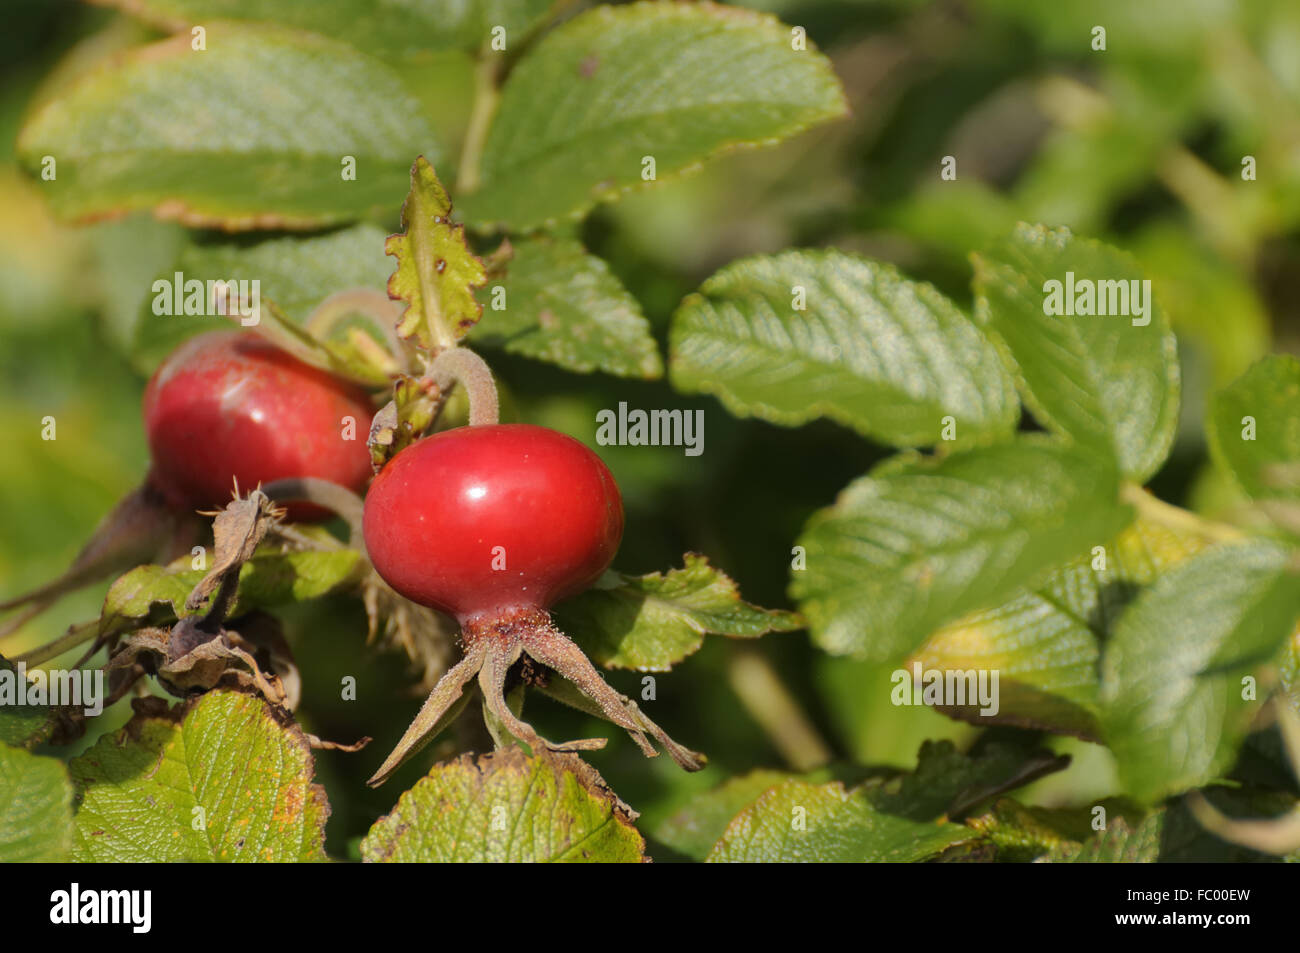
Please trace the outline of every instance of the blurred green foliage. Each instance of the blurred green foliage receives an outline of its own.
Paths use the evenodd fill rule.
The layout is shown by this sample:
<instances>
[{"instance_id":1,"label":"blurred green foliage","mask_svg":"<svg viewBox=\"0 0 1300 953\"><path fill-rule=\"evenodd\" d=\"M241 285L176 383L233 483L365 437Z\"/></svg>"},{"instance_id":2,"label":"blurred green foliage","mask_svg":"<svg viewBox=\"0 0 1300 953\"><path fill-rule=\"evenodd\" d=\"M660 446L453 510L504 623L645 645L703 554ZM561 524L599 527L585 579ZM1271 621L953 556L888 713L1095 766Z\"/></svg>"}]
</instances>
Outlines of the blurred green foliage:
<instances>
[{"instance_id":1,"label":"blurred green foliage","mask_svg":"<svg viewBox=\"0 0 1300 953\"><path fill-rule=\"evenodd\" d=\"M596 210L579 233L640 301L662 345L671 310L711 272L740 256L797 246L840 248L894 263L911 277L932 281L964 308L971 308L969 254L1022 220L1070 227L1132 251L1150 275L1179 336L1185 395L1175 452L1153 483L1165 500L1222 514L1236 498L1209 459L1201 425L1210 388L1226 384L1265 352L1300 348L1300 7L1291 0L1167 0L1042 3L1038 0L754 0L749 3L799 25L831 57L849 95L853 115L766 151L741 152ZM11 157L22 116L51 88L147 31L108 11L59 0L9 3L0 40L0 552L0 597L58 573L115 500L140 481L148 461L137 412L148 365L130 346L150 279L186 245L220 238L139 217L77 229L52 220L37 182L19 174ZM807 517L886 452L826 420L793 430L732 418L713 399L681 397L665 384L576 374L487 348L519 419L557 427L593 444L595 411L626 399L632 406L706 409L704 455L629 447L600 448L624 490L629 526L615 567L631 574L665 569L696 549L737 580L747 600L785 608L790 547ZM356 601L334 597L286 614L306 687L301 716L307 730L346 743L365 733L377 740L366 753L320 752L317 766L333 807L326 846L334 856L356 856L356 840L424 770L422 757L377 793L356 783L402 731L415 705L414 683L401 658L364 647L365 617ZM542 699L530 715L546 736L610 735L610 747L589 758L652 830L690 795L755 766L789 767L732 683L735 644L714 638L686 664L659 679L656 719L677 738L711 756L702 775L684 776L664 757L648 764L626 738ZM757 645L840 760L909 767L923 738L970 739L975 730L927 710L886 705L886 669L822 655L799 633L769 635ZM395 66L428 109L444 141L460 144L473 68L467 56L442 55ZM1073 768L1028 790L1052 805L1113 793L1113 765L1103 748L1062 740L1077 755ZM4 646L7 655L28 648L97 613L105 584L66 601ZM358 702L340 701L338 686L346 674L358 680ZM640 676L613 671L610 684L632 693ZM939 178L944 156L956 157L957 181ZM1245 155L1256 158L1258 180L1241 179ZM45 416L57 419L57 440L40 439ZM1090 45L1096 24L1108 30L1105 52ZM120 724L121 712L97 722L96 731ZM395 207L377 226L396 230Z\"/></svg>"}]
</instances>

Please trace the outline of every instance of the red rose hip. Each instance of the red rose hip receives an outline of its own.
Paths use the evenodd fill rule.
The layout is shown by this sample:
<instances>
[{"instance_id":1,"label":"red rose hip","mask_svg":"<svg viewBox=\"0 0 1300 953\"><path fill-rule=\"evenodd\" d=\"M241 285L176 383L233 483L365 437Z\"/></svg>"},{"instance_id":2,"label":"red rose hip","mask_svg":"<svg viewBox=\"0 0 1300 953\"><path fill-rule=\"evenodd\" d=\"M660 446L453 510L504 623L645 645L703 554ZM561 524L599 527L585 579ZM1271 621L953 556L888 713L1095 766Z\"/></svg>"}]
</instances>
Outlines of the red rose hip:
<instances>
[{"instance_id":1,"label":"red rose hip","mask_svg":"<svg viewBox=\"0 0 1300 953\"><path fill-rule=\"evenodd\" d=\"M216 331L187 340L164 361L147 385L142 410L152 463L143 485L122 499L87 542L65 574L33 590L0 603L0 612L26 605L29 609L0 626L0 637L11 632L70 592L112 573L152 560L168 561L187 548L198 527L194 511L228 504L237 482L242 491L281 480L317 478L360 494L371 471L366 441L374 411L370 396L362 389L303 362L250 332ZM284 500L290 521L329 517L330 510L307 501Z\"/></svg>"},{"instance_id":2,"label":"red rose hip","mask_svg":"<svg viewBox=\"0 0 1300 953\"><path fill-rule=\"evenodd\" d=\"M442 676L400 741L368 783L380 785L449 723L470 682L477 680L487 723L498 745L512 738L538 751L587 751L604 746L603 737L556 743L547 740L514 712L505 699L516 664L531 658L533 685L566 685L586 698L578 707L590 704L611 722L625 729L648 757L658 754L647 736L654 737L683 769L699 770L707 759L675 742L629 698L610 688L578 645L557 628L548 610L554 603L595 583L615 555L624 525L621 497L612 475L593 451L570 437L543 427L483 422L450 430L420 440L398 453L375 478L364 502L363 533L372 565L391 587L411 600L456 616L461 624L465 656Z\"/></svg>"},{"instance_id":3,"label":"red rose hip","mask_svg":"<svg viewBox=\"0 0 1300 953\"><path fill-rule=\"evenodd\" d=\"M377 571L395 590L413 601L455 615L463 624L483 614L499 618L504 609L543 609L590 586L611 563L621 539L624 522L621 496L611 473L597 455L576 439L543 427L520 424L492 424L456 428L421 439L396 455L375 479L365 499L364 534L367 551Z\"/></svg>"},{"instance_id":4,"label":"red rose hip","mask_svg":"<svg viewBox=\"0 0 1300 953\"><path fill-rule=\"evenodd\" d=\"M361 492L371 471L366 440L374 410L365 390L302 361L252 333L218 331L194 337L175 350L156 372L146 388L142 407L152 463L148 481L174 507L190 510L229 502L236 479L242 491L281 479L315 477ZM308 503L290 504L290 519L320 519L327 511ZM349 417L353 439L344 439Z\"/></svg>"}]
</instances>

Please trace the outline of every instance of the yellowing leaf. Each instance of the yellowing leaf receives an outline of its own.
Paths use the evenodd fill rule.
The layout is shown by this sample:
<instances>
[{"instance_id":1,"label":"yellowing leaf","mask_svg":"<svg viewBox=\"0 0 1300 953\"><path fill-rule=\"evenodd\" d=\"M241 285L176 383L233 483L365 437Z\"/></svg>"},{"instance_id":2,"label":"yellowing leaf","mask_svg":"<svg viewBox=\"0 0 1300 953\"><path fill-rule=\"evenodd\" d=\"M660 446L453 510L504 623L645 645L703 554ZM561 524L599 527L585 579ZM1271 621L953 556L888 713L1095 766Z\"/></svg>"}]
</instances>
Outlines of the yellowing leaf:
<instances>
[{"instance_id":1,"label":"yellowing leaf","mask_svg":"<svg viewBox=\"0 0 1300 953\"><path fill-rule=\"evenodd\" d=\"M847 790L838 782L818 786L802 781L791 781L770 789L734 818L707 858L708 862L917 862L936 855L951 846L975 840L979 835L962 825L915 820L876 809L865 789Z\"/></svg>"},{"instance_id":2,"label":"yellowing leaf","mask_svg":"<svg viewBox=\"0 0 1300 953\"><path fill-rule=\"evenodd\" d=\"M1054 571L1042 584L996 607L972 613L937 630L908 663L920 663L923 670L999 672L998 711L981 713L979 702L941 709L944 713L979 725L1010 724L1098 740L1098 662L1101 644L1133 597L1166 570L1211 545L1212 538L1189 528L1167 525L1144 515L1102 548L1102 554L1087 553Z\"/></svg>"},{"instance_id":3,"label":"yellowing leaf","mask_svg":"<svg viewBox=\"0 0 1300 953\"><path fill-rule=\"evenodd\" d=\"M299 861L324 859L323 830L329 811L323 788L312 783L314 763L307 738L295 727L286 727L272 708L258 698L234 692L210 692L181 718L139 716L116 736L106 737L69 766L83 799L76 820L75 859L83 861Z\"/></svg>"},{"instance_id":4,"label":"yellowing leaf","mask_svg":"<svg viewBox=\"0 0 1300 953\"><path fill-rule=\"evenodd\" d=\"M634 576L609 572L596 586L557 607L556 616L564 631L586 648L594 660L607 667L663 672L699 649L707 633L743 638L755 638L772 631L793 631L804 625L797 613L765 609L741 600L736 582L715 568L701 554L687 553L683 568Z\"/></svg>"},{"instance_id":5,"label":"yellowing leaf","mask_svg":"<svg viewBox=\"0 0 1300 953\"><path fill-rule=\"evenodd\" d=\"M482 309L473 292L487 281L483 263L471 253L465 241L463 226L450 223L451 201L429 161L420 155L411 169L411 188L402 210L403 234L388 236L384 251L397 259L397 267L387 283L390 297L408 302L398 324L398 334L405 338L415 337L422 346L435 352L455 345L478 320Z\"/></svg>"},{"instance_id":6,"label":"yellowing leaf","mask_svg":"<svg viewBox=\"0 0 1300 953\"><path fill-rule=\"evenodd\" d=\"M636 817L607 789L597 773L574 755L527 756L519 747L512 747L475 759L468 754L450 763L436 765L426 777L401 796L393 812L378 821L362 843L362 857L369 862L544 862L636 862L643 859L644 841L630 822Z\"/></svg>"}]
</instances>

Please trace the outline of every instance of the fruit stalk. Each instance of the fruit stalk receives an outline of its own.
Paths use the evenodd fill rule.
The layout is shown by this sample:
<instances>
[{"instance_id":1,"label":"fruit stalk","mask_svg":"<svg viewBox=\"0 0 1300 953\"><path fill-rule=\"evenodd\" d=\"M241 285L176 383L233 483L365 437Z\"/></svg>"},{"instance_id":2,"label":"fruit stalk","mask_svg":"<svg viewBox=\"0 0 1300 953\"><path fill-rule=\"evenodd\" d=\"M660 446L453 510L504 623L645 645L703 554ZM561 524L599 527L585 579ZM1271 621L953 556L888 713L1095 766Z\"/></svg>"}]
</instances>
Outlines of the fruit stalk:
<instances>
[{"instance_id":1,"label":"fruit stalk","mask_svg":"<svg viewBox=\"0 0 1300 953\"><path fill-rule=\"evenodd\" d=\"M474 426L495 424L499 423L499 400L494 380L490 369L480 356L468 349L457 346L441 351L430 366L429 375L442 393L446 393L454 382L459 382L466 390L469 400L469 425Z\"/></svg>"}]
</instances>

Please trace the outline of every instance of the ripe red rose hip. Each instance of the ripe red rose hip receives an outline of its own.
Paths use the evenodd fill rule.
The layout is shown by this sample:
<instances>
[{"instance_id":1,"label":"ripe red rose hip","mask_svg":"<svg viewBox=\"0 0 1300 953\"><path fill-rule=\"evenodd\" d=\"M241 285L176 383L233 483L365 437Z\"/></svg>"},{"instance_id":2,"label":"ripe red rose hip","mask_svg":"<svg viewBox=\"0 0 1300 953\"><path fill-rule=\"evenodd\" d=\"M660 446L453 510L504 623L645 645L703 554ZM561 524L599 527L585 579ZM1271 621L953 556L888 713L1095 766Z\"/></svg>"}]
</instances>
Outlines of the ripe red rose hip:
<instances>
[{"instance_id":1,"label":"ripe red rose hip","mask_svg":"<svg viewBox=\"0 0 1300 953\"><path fill-rule=\"evenodd\" d=\"M314 477L361 491L371 471L366 441L374 408L366 391L307 364L252 333L219 331L198 336L181 345L156 371L144 394L143 414L152 461L148 482L173 506L187 510L228 503L236 479L242 491L280 479ZM324 509L300 502L289 506L290 519L311 519L326 515ZM346 418L351 418L354 439L345 439Z\"/></svg>"},{"instance_id":2,"label":"ripe red rose hip","mask_svg":"<svg viewBox=\"0 0 1300 953\"><path fill-rule=\"evenodd\" d=\"M554 603L591 585L610 564L620 541L624 522L620 492L608 469L590 449L566 435L538 426L477 423L421 439L398 453L375 478L364 502L363 533L372 565L394 590L414 601L456 616L461 624L465 656L444 673L404 735L368 783L376 787L445 727L472 679L477 681L489 727L498 744L510 737L538 751L587 751L604 746L603 737L553 743L521 719L505 700L512 672L525 655L541 670L534 684L563 686L582 694L607 719L625 729L648 757L658 754L647 736L655 738L678 764L691 771L702 768L706 758L676 743L629 698L609 687L577 644L556 627L548 610Z\"/></svg>"},{"instance_id":3,"label":"ripe red rose hip","mask_svg":"<svg viewBox=\"0 0 1300 953\"><path fill-rule=\"evenodd\" d=\"M396 590L409 599L456 616L463 623L476 616L513 608L543 609L590 586L611 563L621 539L624 522L621 496L611 473L597 455L576 439L543 427L520 424L457 427L422 439L398 453L375 478L365 500L364 534L367 550L379 574Z\"/></svg>"}]
</instances>

